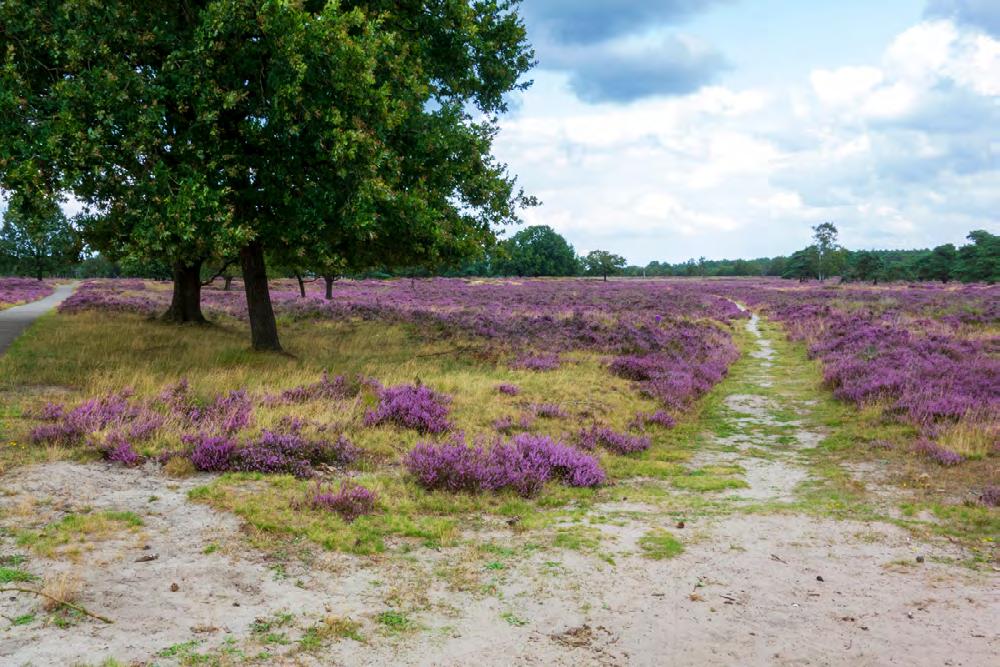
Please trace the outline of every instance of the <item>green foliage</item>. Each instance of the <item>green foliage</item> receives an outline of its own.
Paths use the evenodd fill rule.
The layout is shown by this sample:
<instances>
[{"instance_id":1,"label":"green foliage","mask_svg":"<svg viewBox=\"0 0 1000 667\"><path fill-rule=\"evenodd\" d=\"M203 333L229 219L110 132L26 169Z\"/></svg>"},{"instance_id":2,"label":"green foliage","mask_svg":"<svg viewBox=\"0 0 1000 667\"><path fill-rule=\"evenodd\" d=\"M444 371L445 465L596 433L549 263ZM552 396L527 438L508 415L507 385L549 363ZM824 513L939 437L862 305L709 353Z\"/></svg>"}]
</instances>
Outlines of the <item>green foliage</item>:
<instances>
[{"instance_id":1,"label":"green foliage","mask_svg":"<svg viewBox=\"0 0 1000 667\"><path fill-rule=\"evenodd\" d=\"M82 242L76 230L63 213L56 198L39 192L19 191L12 196L0 225L0 272L34 276L40 280L47 275L68 273L73 264L78 263L82 248Z\"/></svg>"},{"instance_id":2,"label":"green foliage","mask_svg":"<svg viewBox=\"0 0 1000 667\"><path fill-rule=\"evenodd\" d=\"M782 274L782 278L790 278L802 281L819 277L820 273L819 267L820 261L819 249L814 245L792 254L789 259Z\"/></svg>"},{"instance_id":3,"label":"green foliage","mask_svg":"<svg viewBox=\"0 0 1000 667\"><path fill-rule=\"evenodd\" d=\"M574 249L567 241L550 227L542 225L525 228L503 243L504 255L498 263L497 269L501 274L533 277L540 276L567 276L576 275L579 271L579 264Z\"/></svg>"},{"instance_id":4,"label":"green foliage","mask_svg":"<svg viewBox=\"0 0 1000 667\"><path fill-rule=\"evenodd\" d=\"M862 281L872 281L875 285L883 275L885 264L883 258L878 253L870 251L862 251L854 255L850 274L852 278Z\"/></svg>"},{"instance_id":5,"label":"green foliage","mask_svg":"<svg viewBox=\"0 0 1000 667\"><path fill-rule=\"evenodd\" d=\"M964 282L982 282L995 283L1000 281L1000 237L983 230L977 230L970 233L967 237L972 243L959 248L957 262L953 272L956 278Z\"/></svg>"},{"instance_id":6,"label":"green foliage","mask_svg":"<svg viewBox=\"0 0 1000 667\"><path fill-rule=\"evenodd\" d=\"M591 252L581 261L585 271L588 275L600 275L606 280L609 275L617 275L625 267L626 263L625 258L607 251L600 250L596 250Z\"/></svg>"},{"instance_id":7,"label":"green foliage","mask_svg":"<svg viewBox=\"0 0 1000 667\"><path fill-rule=\"evenodd\" d=\"M930 280L947 282L953 278L958 255L954 244L945 244L935 248L929 253L920 258L915 264L916 274L920 280Z\"/></svg>"},{"instance_id":8,"label":"green foliage","mask_svg":"<svg viewBox=\"0 0 1000 667\"><path fill-rule=\"evenodd\" d=\"M660 529L656 529L645 534L639 541L639 545L646 557L656 560L668 559L677 556L683 551L683 544L667 531Z\"/></svg>"}]
</instances>

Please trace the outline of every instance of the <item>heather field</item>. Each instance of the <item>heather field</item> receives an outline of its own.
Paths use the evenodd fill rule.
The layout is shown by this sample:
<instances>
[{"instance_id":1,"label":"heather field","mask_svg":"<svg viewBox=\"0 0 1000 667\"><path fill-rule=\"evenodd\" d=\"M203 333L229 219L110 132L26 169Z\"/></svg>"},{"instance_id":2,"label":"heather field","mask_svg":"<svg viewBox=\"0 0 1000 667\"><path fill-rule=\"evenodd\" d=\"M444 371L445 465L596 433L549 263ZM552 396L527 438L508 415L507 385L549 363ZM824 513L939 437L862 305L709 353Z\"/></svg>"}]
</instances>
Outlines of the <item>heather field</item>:
<instances>
[{"instance_id":1,"label":"heather field","mask_svg":"<svg viewBox=\"0 0 1000 667\"><path fill-rule=\"evenodd\" d=\"M39 281L34 279L22 278L0 277L0 310L13 306L37 300L45 297L52 293L53 287L51 281Z\"/></svg>"},{"instance_id":2,"label":"heather field","mask_svg":"<svg viewBox=\"0 0 1000 667\"><path fill-rule=\"evenodd\" d=\"M272 295L286 354L249 352L241 284L209 286L201 297L211 325L168 325L156 319L170 303L171 284L137 280L90 280L0 356L0 509L2 586L40 589L50 596L4 598L0 646L15 664L802 664L882 664L905 657L907 664L987 664L998 650L1000 499L1000 286L905 284L864 286L757 279L338 281L329 300L320 283L273 282ZM0 303L40 299L52 288L2 279Z\"/></svg>"}]
</instances>

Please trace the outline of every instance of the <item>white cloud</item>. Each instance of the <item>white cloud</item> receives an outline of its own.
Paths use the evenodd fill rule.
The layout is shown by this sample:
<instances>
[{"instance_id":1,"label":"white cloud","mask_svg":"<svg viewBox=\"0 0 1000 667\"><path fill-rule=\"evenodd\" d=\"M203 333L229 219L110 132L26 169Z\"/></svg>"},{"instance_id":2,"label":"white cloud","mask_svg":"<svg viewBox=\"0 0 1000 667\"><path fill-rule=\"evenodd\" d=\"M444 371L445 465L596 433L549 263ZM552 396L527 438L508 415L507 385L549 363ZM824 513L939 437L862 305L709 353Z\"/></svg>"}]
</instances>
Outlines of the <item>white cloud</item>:
<instances>
[{"instance_id":1,"label":"white cloud","mask_svg":"<svg viewBox=\"0 0 1000 667\"><path fill-rule=\"evenodd\" d=\"M913 26L888 43L880 61L816 69L803 80L744 89L715 85L681 97L645 99L627 104L587 104L573 95L567 75L540 72L515 116L504 119L497 149L529 191L539 195L545 205L526 214L529 224L551 224L579 248L607 248L637 262L705 256L757 256L790 252L805 244L816 221L832 220L841 227L843 241L852 247L910 247L960 241L971 228L998 229L996 192L1000 192L1000 145L994 128L1000 127L1000 42L982 33L936 19Z\"/></svg>"}]
</instances>

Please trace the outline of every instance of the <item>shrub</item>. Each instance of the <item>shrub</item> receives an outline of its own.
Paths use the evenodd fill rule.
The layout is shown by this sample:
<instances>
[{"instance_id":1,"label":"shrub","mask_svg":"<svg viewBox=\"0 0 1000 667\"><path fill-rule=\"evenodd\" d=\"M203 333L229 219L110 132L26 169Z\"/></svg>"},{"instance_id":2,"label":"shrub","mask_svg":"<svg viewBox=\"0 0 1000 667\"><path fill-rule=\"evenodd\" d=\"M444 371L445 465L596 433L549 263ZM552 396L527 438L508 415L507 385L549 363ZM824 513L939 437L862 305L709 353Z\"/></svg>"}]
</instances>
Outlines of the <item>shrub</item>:
<instances>
[{"instance_id":1,"label":"shrub","mask_svg":"<svg viewBox=\"0 0 1000 667\"><path fill-rule=\"evenodd\" d=\"M548 480L557 479L570 486L589 487L600 485L606 481L606 475L595 458L545 436L521 434L505 442L496 442L488 449L467 446L462 438L458 437L447 443L420 443L409 453L404 462L407 468L425 488L452 491L478 492L511 489L523 496L535 495Z\"/></svg>"},{"instance_id":2,"label":"shrub","mask_svg":"<svg viewBox=\"0 0 1000 667\"><path fill-rule=\"evenodd\" d=\"M504 383L497 385L496 389L499 393L512 396L517 396L520 392L520 388L516 385L508 383Z\"/></svg>"},{"instance_id":3,"label":"shrub","mask_svg":"<svg viewBox=\"0 0 1000 667\"><path fill-rule=\"evenodd\" d=\"M955 452L942 447L931 441L925 438L921 438L914 446L914 451L944 466L952 466L960 464L964 461L964 457Z\"/></svg>"},{"instance_id":4,"label":"shrub","mask_svg":"<svg viewBox=\"0 0 1000 667\"><path fill-rule=\"evenodd\" d=\"M448 419L450 397L442 395L423 385L400 385L379 390L379 404L374 410L370 410L365 416L364 423L368 426L391 423L403 428L412 429L428 434L442 433L451 429L451 425Z\"/></svg>"},{"instance_id":5,"label":"shrub","mask_svg":"<svg viewBox=\"0 0 1000 667\"><path fill-rule=\"evenodd\" d=\"M377 498L375 493L363 486L345 481L336 493L331 486L327 486L317 483L315 487L307 496L304 502L300 505L315 510L321 510L334 512L338 514L347 522L352 522L360 516L373 513L375 509Z\"/></svg>"},{"instance_id":6,"label":"shrub","mask_svg":"<svg viewBox=\"0 0 1000 667\"><path fill-rule=\"evenodd\" d=\"M983 490L979 497L980 504L989 507L996 507L1000 506L1000 486L994 485L987 485Z\"/></svg>"},{"instance_id":7,"label":"shrub","mask_svg":"<svg viewBox=\"0 0 1000 667\"><path fill-rule=\"evenodd\" d=\"M629 454L647 450L651 445L651 438L619 433L607 426L595 424L588 429L581 430L577 436L577 443L582 449L592 450L600 446L618 454Z\"/></svg>"}]
</instances>

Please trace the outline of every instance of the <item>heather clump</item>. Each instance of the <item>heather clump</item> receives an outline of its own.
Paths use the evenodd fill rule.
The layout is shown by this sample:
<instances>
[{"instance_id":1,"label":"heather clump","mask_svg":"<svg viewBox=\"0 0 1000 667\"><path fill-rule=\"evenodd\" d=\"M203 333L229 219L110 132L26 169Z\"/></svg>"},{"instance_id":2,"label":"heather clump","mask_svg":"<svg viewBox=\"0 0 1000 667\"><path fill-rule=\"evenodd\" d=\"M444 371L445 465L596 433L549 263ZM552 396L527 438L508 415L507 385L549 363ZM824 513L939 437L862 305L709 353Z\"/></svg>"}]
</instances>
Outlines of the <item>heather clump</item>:
<instances>
[{"instance_id":1,"label":"heather clump","mask_svg":"<svg viewBox=\"0 0 1000 667\"><path fill-rule=\"evenodd\" d=\"M264 402L270 405L286 405L299 404L317 400L342 400L354 397L358 394L362 385L361 380L348 380L344 375L338 375L331 378L325 370L320 379L316 383L294 387L283 391L279 394L265 397Z\"/></svg>"},{"instance_id":2,"label":"heather clump","mask_svg":"<svg viewBox=\"0 0 1000 667\"><path fill-rule=\"evenodd\" d=\"M520 357L511 363L510 367L514 369L541 372L556 370L561 366L562 360L558 354L534 354Z\"/></svg>"},{"instance_id":3,"label":"heather clump","mask_svg":"<svg viewBox=\"0 0 1000 667\"><path fill-rule=\"evenodd\" d=\"M569 413L559 405L551 403L539 403L530 405L530 410L536 415L541 418L548 419L560 419L568 417Z\"/></svg>"},{"instance_id":4,"label":"heather clump","mask_svg":"<svg viewBox=\"0 0 1000 667\"><path fill-rule=\"evenodd\" d=\"M291 474L301 478L311 477L316 466L325 465L345 466L357 460L360 452L342 433L333 440L306 437L299 431L285 432L265 430L260 435L241 444L230 437L201 434L183 436L182 440L189 450L184 454L198 470L209 472L221 472L232 471Z\"/></svg>"},{"instance_id":5,"label":"heather clump","mask_svg":"<svg viewBox=\"0 0 1000 667\"><path fill-rule=\"evenodd\" d=\"M651 413L639 411L630 423L630 428L643 429L649 425L653 425L668 429L676 427L676 419L666 411L658 410Z\"/></svg>"},{"instance_id":6,"label":"heather clump","mask_svg":"<svg viewBox=\"0 0 1000 667\"><path fill-rule=\"evenodd\" d=\"M605 425L594 424L590 428L582 429L576 436L576 444L583 449L592 450L601 447L617 454L630 454L644 451L652 445L649 437L628 434L617 432Z\"/></svg>"},{"instance_id":7,"label":"heather clump","mask_svg":"<svg viewBox=\"0 0 1000 667\"><path fill-rule=\"evenodd\" d=\"M497 385L496 389L499 393L511 396L516 396L520 394L520 388L516 385L508 383L502 383Z\"/></svg>"},{"instance_id":8,"label":"heather clump","mask_svg":"<svg viewBox=\"0 0 1000 667\"><path fill-rule=\"evenodd\" d=\"M915 444L913 448L915 452L943 466L952 466L960 464L964 461L964 457L931 441L926 438L921 438Z\"/></svg>"},{"instance_id":9,"label":"heather clump","mask_svg":"<svg viewBox=\"0 0 1000 667\"><path fill-rule=\"evenodd\" d=\"M132 395L131 391L125 390L120 392L86 400L72 409L52 403L45 405L37 416L44 423L34 428L29 435L33 442L67 445L81 444L87 436L93 433L108 430L122 430L127 428L139 418L150 419L142 407L134 404L129 400Z\"/></svg>"},{"instance_id":10,"label":"heather clump","mask_svg":"<svg viewBox=\"0 0 1000 667\"><path fill-rule=\"evenodd\" d=\"M978 500L981 505L988 507L1000 507L1000 485L986 485L979 496Z\"/></svg>"},{"instance_id":11,"label":"heather clump","mask_svg":"<svg viewBox=\"0 0 1000 667\"><path fill-rule=\"evenodd\" d=\"M423 385L401 385L399 386L378 389L378 407L367 412L364 419L365 426L374 426L384 424L393 424L404 429L412 429L425 434L440 434L453 428L448 420L450 397L438 393Z\"/></svg>"},{"instance_id":12,"label":"heather clump","mask_svg":"<svg viewBox=\"0 0 1000 667\"><path fill-rule=\"evenodd\" d=\"M346 481L335 491L331 485L318 483L306 495L305 499L294 506L298 509L308 509L316 511L324 511L336 513L349 523L360 517L374 512L377 504L377 495L369 489L361 485Z\"/></svg>"},{"instance_id":13,"label":"heather clump","mask_svg":"<svg viewBox=\"0 0 1000 667\"><path fill-rule=\"evenodd\" d=\"M523 496L536 495L548 481L558 480L569 486L582 487L598 486L606 481L606 476L597 459L592 456L545 436L521 434L506 441L497 441L487 448L480 445L469 447L460 436L446 443L419 443L404 459L405 466L421 485L428 489L456 492L493 492L509 489Z\"/></svg>"},{"instance_id":14,"label":"heather clump","mask_svg":"<svg viewBox=\"0 0 1000 667\"><path fill-rule=\"evenodd\" d=\"M136 466L142 463L142 457L135 451L130 443L118 434L112 434L108 439L102 451L103 456L107 461L120 463L128 467Z\"/></svg>"}]
</instances>

